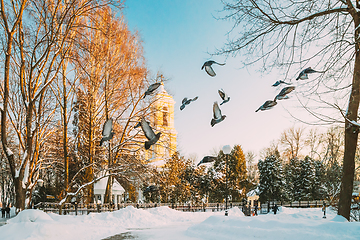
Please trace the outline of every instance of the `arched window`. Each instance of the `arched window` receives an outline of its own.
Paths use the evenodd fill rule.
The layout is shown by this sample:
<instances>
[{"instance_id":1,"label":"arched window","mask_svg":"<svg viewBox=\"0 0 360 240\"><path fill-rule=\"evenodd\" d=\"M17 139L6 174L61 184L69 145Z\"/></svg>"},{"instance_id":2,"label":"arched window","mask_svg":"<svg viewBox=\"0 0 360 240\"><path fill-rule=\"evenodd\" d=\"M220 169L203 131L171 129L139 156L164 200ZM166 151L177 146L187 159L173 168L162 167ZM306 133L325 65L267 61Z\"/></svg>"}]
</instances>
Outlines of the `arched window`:
<instances>
[{"instance_id":1,"label":"arched window","mask_svg":"<svg viewBox=\"0 0 360 240\"><path fill-rule=\"evenodd\" d=\"M165 105L165 107L163 107L163 126L168 126L168 109Z\"/></svg>"}]
</instances>

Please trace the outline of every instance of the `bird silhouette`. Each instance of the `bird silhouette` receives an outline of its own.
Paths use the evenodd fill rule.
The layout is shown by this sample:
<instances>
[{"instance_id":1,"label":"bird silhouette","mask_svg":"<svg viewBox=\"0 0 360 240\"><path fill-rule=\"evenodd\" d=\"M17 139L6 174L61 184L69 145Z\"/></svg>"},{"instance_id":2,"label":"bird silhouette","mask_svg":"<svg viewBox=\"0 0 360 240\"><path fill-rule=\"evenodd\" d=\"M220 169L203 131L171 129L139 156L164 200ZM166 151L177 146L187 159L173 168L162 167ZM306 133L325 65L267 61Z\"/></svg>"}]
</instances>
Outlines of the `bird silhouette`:
<instances>
[{"instance_id":1,"label":"bird silhouette","mask_svg":"<svg viewBox=\"0 0 360 240\"><path fill-rule=\"evenodd\" d=\"M276 99L273 100L269 100L267 101L254 112L258 112L260 110L262 111L270 109L276 105L277 104Z\"/></svg>"},{"instance_id":2,"label":"bird silhouette","mask_svg":"<svg viewBox=\"0 0 360 240\"><path fill-rule=\"evenodd\" d=\"M210 156L207 156L203 157L203 159L196 165L198 166L202 164L212 162L216 160L218 158L216 157Z\"/></svg>"},{"instance_id":3,"label":"bird silhouette","mask_svg":"<svg viewBox=\"0 0 360 240\"><path fill-rule=\"evenodd\" d=\"M280 80L276 81L272 86L275 87L281 84L285 84L289 85L291 84L284 81Z\"/></svg>"},{"instance_id":4,"label":"bird silhouette","mask_svg":"<svg viewBox=\"0 0 360 240\"><path fill-rule=\"evenodd\" d=\"M310 67L307 68L301 71L299 75L296 79L297 80L301 79L302 80L308 79L308 74L313 73L322 73L319 71L314 70Z\"/></svg>"},{"instance_id":5,"label":"bird silhouette","mask_svg":"<svg viewBox=\"0 0 360 240\"><path fill-rule=\"evenodd\" d=\"M192 101L196 101L198 98L198 96L194 97L193 99L189 99L185 97L182 101L182 105L180 106L180 110L183 110L187 104L188 106Z\"/></svg>"},{"instance_id":6,"label":"bird silhouette","mask_svg":"<svg viewBox=\"0 0 360 240\"><path fill-rule=\"evenodd\" d=\"M144 98L148 95L150 95L162 84L159 82L157 83L155 83L150 85L145 93L143 98Z\"/></svg>"},{"instance_id":7,"label":"bird silhouette","mask_svg":"<svg viewBox=\"0 0 360 240\"><path fill-rule=\"evenodd\" d=\"M213 69L212 66L212 64L225 65L225 63L221 64L222 63L218 63L212 60L208 60L210 61L206 61L203 65L201 69L202 71L205 67L205 71L212 77L215 77L216 75L216 74Z\"/></svg>"},{"instance_id":8,"label":"bird silhouette","mask_svg":"<svg viewBox=\"0 0 360 240\"><path fill-rule=\"evenodd\" d=\"M213 107L213 119L211 121L211 125L212 127L216 124L221 122L222 121L226 118L226 115L222 115L221 112L221 111L217 102L214 102Z\"/></svg>"},{"instance_id":9,"label":"bird silhouette","mask_svg":"<svg viewBox=\"0 0 360 240\"><path fill-rule=\"evenodd\" d=\"M229 101L230 99L230 98L227 94L223 89L219 89L221 90L218 90L218 92L223 101L223 102L219 104L221 105Z\"/></svg>"},{"instance_id":10,"label":"bird silhouette","mask_svg":"<svg viewBox=\"0 0 360 240\"><path fill-rule=\"evenodd\" d=\"M161 133L162 132L155 134L151 127L149 125L147 121L143 118L142 118L140 122L141 126L142 129L146 137L149 141L146 141L145 143L145 147L146 151L148 149L159 140Z\"/></svg>"},{"instance_id":11,"label":"bird silhouette","mask_svg":"<svg viewBox=\"0 0 360 240\"><path fill-rule=\"evenodd\" d=\"M112 139L114 134L113 129L113 121L112 119L108 119L104 124L103 126L102 135L103 136L101 140L100 141L100 146L102 146L103 142L108 141Z\"/></svg>"},{"instance_id":12,"label":"bird silhouette","mask_svg":"<svg viewBox=\"0 0 360 240\"><path fill-rule=\"evenodd\" d=\"M286 99L288 98L287 94L288 94L294 90L296 88L293 86L289 86L291 87L284 87L280 92L275 98L275 100L279 100Z\"/></svg>"}]
</instances>

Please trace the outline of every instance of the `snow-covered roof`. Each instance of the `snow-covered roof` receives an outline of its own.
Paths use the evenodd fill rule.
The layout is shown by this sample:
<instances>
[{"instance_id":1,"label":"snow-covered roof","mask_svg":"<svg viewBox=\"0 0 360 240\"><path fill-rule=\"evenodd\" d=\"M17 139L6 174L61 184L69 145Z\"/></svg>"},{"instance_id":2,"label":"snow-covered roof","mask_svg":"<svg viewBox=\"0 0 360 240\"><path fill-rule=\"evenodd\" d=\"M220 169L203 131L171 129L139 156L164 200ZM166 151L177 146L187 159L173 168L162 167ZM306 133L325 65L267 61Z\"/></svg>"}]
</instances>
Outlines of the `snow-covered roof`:
<instances>
[{"instance_id":1,"label":"snow-covered roof","mask_svg":"<svg viewBox=\"0 0 360 240\"><path fill-rule=\"evenodd\" d=\"M252 197L257 195L257 193L256 189L254 190L252 190L247 193L247 197Z\"/></svg>"},{"instance_id":2,"label":"snow-covered roof","mask_svg":"<svg viewBox=\"0 0 360 240\"><path fill-rule=\"evenodd\" d=\"M104 194L105 192L108 179L108 177L104 177L106 178L103 178L94 184L94 194ZM120 195L124 193L125 191L124 189L119 183L116 179L113 179L113 188L112 190L114 195Z\"/></svg>"}]
</instances>

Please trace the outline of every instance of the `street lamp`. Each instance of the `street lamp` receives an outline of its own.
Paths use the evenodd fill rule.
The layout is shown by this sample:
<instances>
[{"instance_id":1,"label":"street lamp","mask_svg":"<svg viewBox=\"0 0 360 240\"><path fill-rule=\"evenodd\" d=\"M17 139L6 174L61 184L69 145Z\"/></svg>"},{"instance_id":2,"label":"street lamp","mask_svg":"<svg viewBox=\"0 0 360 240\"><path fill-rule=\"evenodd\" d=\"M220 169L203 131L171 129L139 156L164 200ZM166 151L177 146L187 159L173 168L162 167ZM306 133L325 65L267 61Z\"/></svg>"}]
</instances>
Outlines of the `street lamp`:
<instances>
[{"instance_id":1,"label":"street lamp","mask_svg":"<svg viewBox=\"0 0 360 240\"><path fill-rule=\"evenodd\" d=\"M226 191L226 199L225 212L225 216L228 216L228 212L227 208L228 204L228 182L227 184L228 180L228 167L227 160L229 153L230 155L231 149L230 145L226 145L224 146L223 147L223 152L225 155L225 163L226 177L225 175L226 179L226 187L225 185Z\"/></svg>"}]
</instances>

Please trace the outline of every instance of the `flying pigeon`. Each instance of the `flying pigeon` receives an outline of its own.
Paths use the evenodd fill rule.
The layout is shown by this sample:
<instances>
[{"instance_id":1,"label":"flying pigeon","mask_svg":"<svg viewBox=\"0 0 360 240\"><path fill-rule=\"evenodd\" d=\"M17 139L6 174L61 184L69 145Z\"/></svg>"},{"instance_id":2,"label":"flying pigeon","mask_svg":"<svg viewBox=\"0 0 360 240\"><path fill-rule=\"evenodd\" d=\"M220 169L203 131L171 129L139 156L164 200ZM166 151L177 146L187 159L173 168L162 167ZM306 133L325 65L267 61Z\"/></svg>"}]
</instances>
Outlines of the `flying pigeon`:
<instances>
[{"instance_id":1,"label":"flying pigeon","mask_svg":"<svg viewBox=\"0 0 360 240\"><path fill-rule=\"evenodd\" d=\"M144 97L142 98L144 98L148 95L150 95L162 84L159 82L157 83L155 83L150 85L145 93Z\"/></svg>"},{"instance_id":2,"label":"flying pigeon","mask_svg":"<svg viewBox=\"0 0 360 240\"><path fill-rule=\"evenodd\" d=\"M202 164L212 162L216 160L218 158L211 156L206 156L196 165L198 166Z\"/></svg>"},{"instance_id":3,"label":"flying pigeon","mask_svg":"<svg viewBox=\"0 0 360 240\"><path fill-rule=\"evenodd\" d=\"M301 79L302 80L308 79L308 74L312 73L316 73L320 71L313 70L311 67L309 67L300 72L299 76L295 79L297 80Z\"/></svg>"},{"instance_id":4,"label":"flying pigeon","mask_svg":"<svg viewBox=\"0 0 360 240\"><path fill-rule=\"evenodd\" d=\"M221 90L218 90L218 92L223 101L223 102L219 104L221 105L229 101L230 99L230 98L225 92L223 89L219 89Z\"/></svg>"},{"instance_id":5,"label":"flying pigeon","mask_svg":"<svg viewBox=\"0 0 360 240\"><path fill-rule=\"evenodd\" d=\"M288 94L294 90L296 88L293 86L289 86L291 87L286 87L281 90L279 94L275 97L275 100L279 100L286 99L288 98L287 94Z\"/></svg>"},{"instance_id":6,"label":"flying pigeon","mask_svg":"<svg viewBox=\"0 0 360 240\"><path fill-rule=\"evenodd\" d=\"M258 112L260 110L262 111L270 109L276 105L277 104L276 99L276 97L273 101L271 100L266 101L263 105L258 108L255 112Z\"/></svg>"},{"instance_id":7,"label":"flying pigeon","mask_svg":"<svg viewBox=\"0 0 360 240\"><path fill-rule=\"evenodd\" d=\"M226 115L222 115L221 112L221 111L217 102L214 102L213 107L213 119L211 121L211 125L212 127L216 124L221 122L222 121L226 118Z\"/></svg>"},{"instance_id":8,"label":"flying pigeon","mask_svg":"<svg viewBox=\"0 0 360 240\"><path fill-rule=\"evenodd\" d=\"M291 84L284 81L280 80L276 81L272 86L275 87L281 84L285 84L289 85Z\"/></svg>"},{"instance_id":9,"label":"flying pigeon","mask_svg":"<svg viewBox=\"0 0 360 240\"><path fill-rule=\"evenodd\" d=\"M142 118L140 123L141 125L141 127L146 137L149 141L146 141L145 144L145 148L146 150L150 148L150 146L154 144L159 140L161 133L162 132L160 132L155 135L154 131L152 129L149 125L147 121L143 118Z\"/></svg>"},{"instance_id":10,"label":"flying pigeon","mask_svg":"<svg viewBox=\"0 0 360 240\"><path fill-rule=\"evenodd\" d=\"M112 119L108 119L103 126L102 136L103 134L103 136L100 142L100 146L102 146L103 142L106 141L110 140L112 139L114 134L113 129L113 121Z\"/></svg>"},{"instance_id":11,"label":"flying pigeon","mask_svg":"<svg viewBox=\"0 0 360 240\"><path fill-rule=\"evenodd\" d=\"M211 66L212 64L225 65L225 63L221 64L222 63L218 63L212 60L208 60L210 61L206 61L203 65L201 69L202 71L205 67L205 70L209 75L213 77L217 75L216 74L212 68Z\"/></svg>"},{"instance_id":12,"label":"flying pigeon","mask_svg":"<svg viewBox=\"0 0 360 240\"><path fill-rule=\"evenodd\" d=\"M198 98L198 96L194 97L193 99L189 99L185 97L182 101L182 105L180 106L180 110L183 110L184 109L186 105L190 104L192 101L196 101Z\"/></svg>"}]
</instances>

